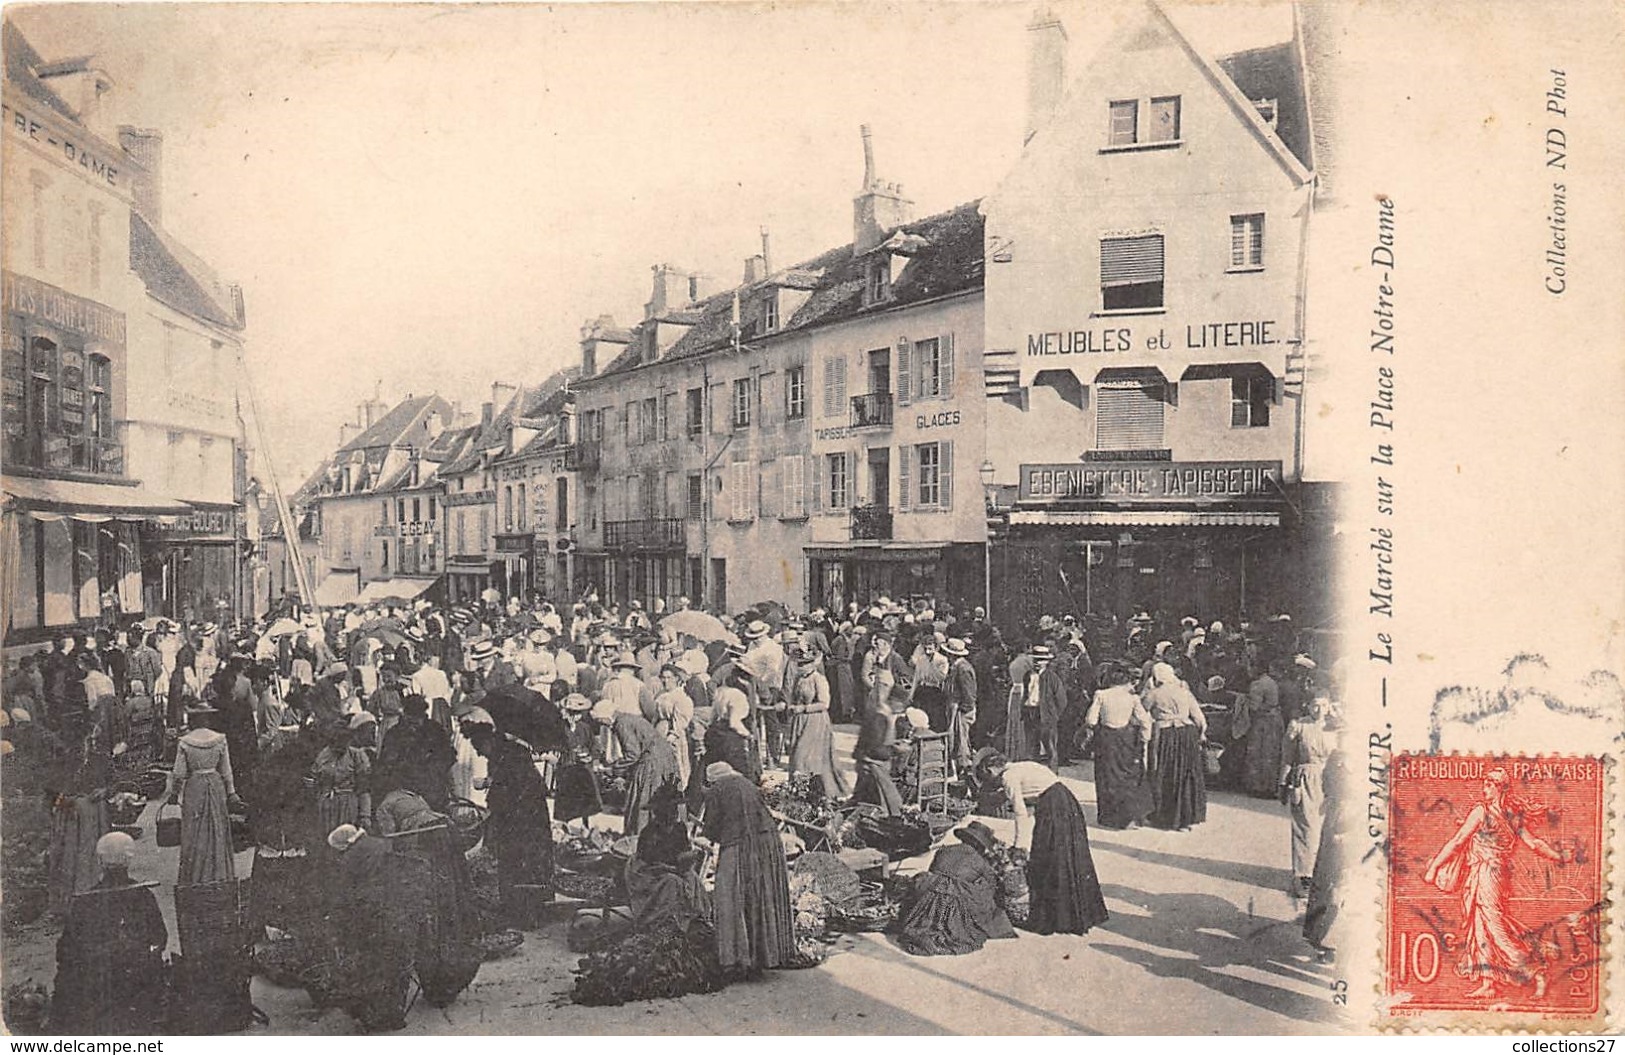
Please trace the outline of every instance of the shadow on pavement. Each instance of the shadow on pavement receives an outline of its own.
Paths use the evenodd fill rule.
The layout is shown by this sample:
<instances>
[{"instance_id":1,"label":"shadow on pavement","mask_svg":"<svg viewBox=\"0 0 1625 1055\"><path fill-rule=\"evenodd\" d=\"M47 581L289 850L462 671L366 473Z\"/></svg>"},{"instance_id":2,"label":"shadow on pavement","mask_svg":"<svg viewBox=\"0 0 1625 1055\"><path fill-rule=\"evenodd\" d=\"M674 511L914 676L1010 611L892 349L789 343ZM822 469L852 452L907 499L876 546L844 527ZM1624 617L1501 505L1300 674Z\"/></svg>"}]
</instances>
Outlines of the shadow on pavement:
<instances>
[{"instance_id":1,"label":"shadow on pavement","mask_svg":"<svg viewBox=\"0 0 1625 1055\"><path fill-rule=\"evenodd\" d=\"M1102 884L1105 896L1143 908L1150 916L1114 913L1102 931L1186 955L1168 955L1132 946L1096 944L1098 951L1138 964L1155 976L1185 978L1226 996L1304 1022L1333 1022L1337 1018L1329 998L1310 996L1296 990L1223 973L1225 967L1248 967L1308 985L1319 983L1329 986L1332 976L1328 968L1315 962L1297 924L1250 917L1225 898L1199 893L1157 894L1112 884Z\"/></svg>"},{"instance_id":2,"label":"shadow on pavement","mask_svg":"<svg viewBox=\"0 0 1625 1055\"><path fill-rule=\"evenodd\" d=\"M1221 860L1132 846L1100 837L1096 832L1109 830L1091 828L1090 845L1097 850L1105 850L1144 862L1255 886L1271 891L1286 892L1291 877L1289 869Z\"/></svg>"}]
</instances>

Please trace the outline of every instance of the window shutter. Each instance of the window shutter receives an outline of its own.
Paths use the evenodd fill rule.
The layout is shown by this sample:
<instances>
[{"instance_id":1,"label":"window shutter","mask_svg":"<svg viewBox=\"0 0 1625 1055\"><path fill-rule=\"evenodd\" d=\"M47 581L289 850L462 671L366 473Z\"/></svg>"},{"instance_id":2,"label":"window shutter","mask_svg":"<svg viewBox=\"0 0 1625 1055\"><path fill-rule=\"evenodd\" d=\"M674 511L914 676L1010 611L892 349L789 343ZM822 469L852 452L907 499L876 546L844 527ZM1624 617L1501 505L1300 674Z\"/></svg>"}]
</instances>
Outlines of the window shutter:
<instances>
[{"instance_id":1,"label":"window shutter","mask_svg":"<svg viewBox=\"0 0 1625 1055\"><path fill-rule=\"evenodd\" d=\"M823 469L826 456L821 454L809 455L811 462L811 495L810 508L814 513L822 510L823 496L822 492L823 482Z\"/></svg>"},{"instance_id":2,"label":"window shutter","mask_svg":"<svg viewBox=\"0 0 1625 1055\"><path fill-rule=\"evenodd\" d=\"M860 489L859 476L863 464L860 460L861 450L855 449L847 453L845 497L847 508L861 504L859 496L865 493Z\"/></svg>"},{"instance_id":3,"label":"window shutter","mask_svg":"<svg viewBox=\"0 0 1625 1055\"><path fill-rule=\"evenodd\" d=\"M943 334L939 339L939 347L941 379L941 398L950 399L954 398L955 368L953 334Z\"/></svg>"},{"instance_id":4,"label":"window shutter","mask_svg":"<svg viewBox=\"0 0 1625 1055\"><path fill-rule=\"evenodd\" d=\"M952 509L953 503L953 445L951 441L944 441L939 443L939 504L944 509Z\"/></svg>"},{"instance_id":5,"label":"window shutter","mask_svg":"<svg viewBox=\"0 0 1625 1055\"><path fill-rule=\"evenodd\" d=\"M910 488L912 480L911 465L912 447L905 445L898 448L898 477L897 508L902 509L908 509L911 505L911 499Z\"/></svg>"},{"instance_id":6,"label":"window shutter","mask_svg":"<svg viewBox=\"0 0 1625 1055\"><path fill-rule=\"evenodd\" d=\"M1155 383L1129 382L1125 383L1108 383L1100 386L1097 404L1097 446L1102 449L1157 449L1163 445L1164 411L1163 386Z\"/></svg>"},{"instance_id":7,"label":"window shutter","mask_svg":"<svg viewBox=\"0 0 1625 1055\"><path fill-rule=\"evenodd\" d=\"M1164 238L1161 234L1126 238L1109 238L1101 240L1101 286L1114 286L1163 281L1164 274Z\"/></svg>"},{"instance_id":8,"label":"window shutter","mask_svg":"<svg viewBox=\"0 0 1625 1055\"><path fill-rule=\"evenodd\" d=\"M833 416L846 417L848 413L847 384L847 361L843 356L833 361L836 371L835 402L833 410Z\"/></svg>"},{"instance_id":9,"label":"window shutter","mask_svg":"<svg viewBox=\"0 0 1625 1055\"><path fill-rule=\"evenodd\" d=\"M900 337L897 345L896 390L896 397L899 405L908 405L911 401L913 385L912 364L912 346L907 339Z\"/></svg>"},{"instance_id":10,"label":"window shutter","mask_svg":"<svg viewBox=\"0 0 1625 1055\"><path fill-rule=\"evenodd\" d=\"M823 377L824 382L823 391L823 416L827 418L835 415L835 359L829 359L824 362Z\"/></svg>"}]
</instances>

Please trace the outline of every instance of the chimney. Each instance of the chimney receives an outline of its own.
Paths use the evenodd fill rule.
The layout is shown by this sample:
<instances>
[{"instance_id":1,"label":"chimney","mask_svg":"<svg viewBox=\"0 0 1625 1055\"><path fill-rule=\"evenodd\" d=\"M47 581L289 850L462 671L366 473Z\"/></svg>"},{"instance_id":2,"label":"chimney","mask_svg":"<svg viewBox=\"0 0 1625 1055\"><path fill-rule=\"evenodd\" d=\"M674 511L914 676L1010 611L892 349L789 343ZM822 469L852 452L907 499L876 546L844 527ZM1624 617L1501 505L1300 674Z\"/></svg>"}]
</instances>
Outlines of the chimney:
<instances>
[{"instance_id":1,"label":"chimney","mask_svg":"<svg viewBox=\"0 0 1625 1055\"><path fill-rule=\"evenodd\" d=\"M161 225L163 142L162 133L155 129L144 129L122 124L118 130L118 142L143 171L136 173L132 182L133 194L137 211L155 225Z\"/></svg>"},{"instance_id":2,"label":"chimney","mask_svg":"<svg viewBox=\"0 0 1625 1055\"><path fill-rule=\"evenodd\" d=\"M95 66L93 57L85 56L39 66L35 74L66 102L79 123L100 137L110 140L116 138L116 129L111 127L111 116L106 97L113 91L114 83L108 74Z\"/></svg>"},{"instance_id":3,"label":"chimney","mask_svg":"<svg viewBox=\"0 0 1625 1055\"><path fill-rule=\"evenodd\" d=\"M879 180L876 176L870 128L864 124L861 128L865 168L863 188L853 201L854 217L853 253L856 256L867 252L882 242L889 231L912 220L913 202L904 198L900 185Z\"/></svg>"},{"instance_id":4,"label":"chimney","mask_svg":"<svg viewBox=\"0 0 1625 1055\"><path fill-rule=\"evenodd\" d=\"M748 286L761 282L767 275L765 260L760 254L745 258L742 284Z\"/></svg>"},{"instance_id":5,"label":"chimney","mask_svg":"<svg viewBox=\"0 0 1625 1055\"><path fill-rule=\"evenodd\" d=\"M765 225L759 228L761 244L761 256L764 275L772 274L769 230Z\"/></svg>"},{"instance_id":6,"label":"chimney","mask_svg":"<svg viewBox=\"0 0 1625 1055\"><path fill-rule=\"evenodd\" d=\"M443 431L445 427L445 419L439 411L433 411L428 416L425 423L425 429L429 443L433 442Z\"/></svg>"},{"instance_id":7,"label":"chimney","mask_svg":"<svg viewBox=\"0 0 1625 1055\"><path fill-rule=\"evenodd\" d=\"M493 404L490 402L484 402L481 406L481 414L480 423L482 427L489 426L493 418Z\"/></svg>"},{"instance_id":8,"label":"chimney","mask_svg":"<svg viewBox=\"0 0 1625 1055\"><path fill-rule=\"evenodd\" d=\"M645 319L654 318L685 302L687 297L687 275L669 264L658 264L651 267L653 277L650 298L645 307Z\"/></svg>"},{"instance_id":9,"label":"chimney","mask_svg":"<svg viewBox=\"0 0 1625 1055\"><path fill-rule=\"evenodd\" d=\"M492 405L498 411L507 406L517 393L518 387L510 383L494 382L491 387Z\"/></svg>"},{"instance_id":10,"label":"chimney","mask_svg":"<svg viewBox=\"0 0 1625 1055\"><path fill-rule=\"evenodd\" d=\"M347 444L361 434L362 429L358 424L351 422L347 422L340 425L339 441L338 446L342 447Z\"/></svg>"},{"instance_id":11,"label":"chimney","mask_svg":"<svg viewBox=\"0 0 1625 1055\"><path fill-rule=\"evenodd\" d=\"M1038 130L1048 124L1060 103L1064 91L1067 35L1063 25L1051 8L1043 7L1038 10L1027 28L1029 34L1027 115L1024 142L1029 141Z\"/></svg>"}]
</instances>

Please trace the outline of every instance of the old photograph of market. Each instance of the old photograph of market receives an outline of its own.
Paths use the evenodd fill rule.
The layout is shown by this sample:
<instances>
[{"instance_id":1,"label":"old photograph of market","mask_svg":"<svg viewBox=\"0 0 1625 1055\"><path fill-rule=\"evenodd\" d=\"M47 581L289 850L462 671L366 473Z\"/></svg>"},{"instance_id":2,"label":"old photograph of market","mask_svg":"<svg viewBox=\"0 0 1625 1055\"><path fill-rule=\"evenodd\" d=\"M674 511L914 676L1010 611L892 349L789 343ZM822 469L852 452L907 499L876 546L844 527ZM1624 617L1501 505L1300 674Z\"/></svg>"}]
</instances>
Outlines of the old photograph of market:
<instances>
[{"instance_id":1,"label":"old photograph of market","mask_svg":"<svg viewBox=\"0 0 1625 1055\"><path fill-rule=\"evenodd\" d=\"M1578 525L1549 549L1548 598L1582 614L1556 644L1499 627L1521 593L1442 606L1461 578L1530 578L1485 516L1479 441L1428 444L1482 425L1474 366L1439 381L1442 262L1493 236L1463 204L1500 134L1518 135L1517 194L1482 194L1530 221L1504 237L1528 280L1461 284L1464 336L1515 306L1552 335L1605 286L1584 239L1601 235L1572 72L1543 55L1476 71L1451 19L1380 4L1069 2L1051 4L9 5L4 10L3 705L0 709L0 952L4 1029L15 1035L830 1034L1326 1034L1404 1028L1601 1028L1611 994L1619 644L1589 594L1622 583L1616 537L1584 571L1557 558L1590 546ZM1403 143L1463 129L1461 193L1373 179L1379 121ZM1468 91L1419 104L1373 65L1398 18L1409 43L1486 92L1455 120ZM1526 418L1528 457L1600 456L1582 405L1548 444L1538 399ZM1543 39L1532 17L1502 6L1479 44ZM1619 95L1600 44L1571 61ZM1620 488L1593 480L1605 540Z\"/></svg>"}]
</instances>

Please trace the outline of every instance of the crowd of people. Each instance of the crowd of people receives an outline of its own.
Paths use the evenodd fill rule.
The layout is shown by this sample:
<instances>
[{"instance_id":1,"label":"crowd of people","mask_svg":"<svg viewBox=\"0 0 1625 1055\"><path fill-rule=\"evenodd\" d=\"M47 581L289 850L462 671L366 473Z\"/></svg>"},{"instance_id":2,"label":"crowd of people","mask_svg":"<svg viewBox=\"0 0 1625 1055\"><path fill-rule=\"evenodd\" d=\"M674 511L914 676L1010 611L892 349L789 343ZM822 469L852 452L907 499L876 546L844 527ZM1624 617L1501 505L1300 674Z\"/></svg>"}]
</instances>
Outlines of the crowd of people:
<instances>
[{"instance_id":1,"label":"crowd of people","mask_svg":"<svg viewBox=\"0 0 1625 1055\"><path fill-rule=\"evenodd\" d=\"M106 794L123 760L145 753L169 765L158 826L179 819L178 886L235 880L240 853L253 846L252 923L288 928L313 915L332 923L340 962L370 961L379 984L357 1013L370 1028L398 1027L407 962L435 1002L452 1000L477 971L465 844L473 832L494 860L502 923L525 929L554 891L554 823L578 832L603 813L613 778L623 834L636 839L627 877L635 926L711 921L722 967L742 976L787 964L794 950L784 844L761 792L766 771L806 777L817 795L896 817L905 811L898 764L925 733L943 740L950 768L985 815L1014 817L1014 842L1006 848L981 821L963 826L916 883L897 926L903 948L922 953L966 952L1014 932L998 898L996 861L1012 847L1022 854L1031 901L1021 925L1037 933L1084 933L1107 918L1079 801L1061 778L1061 767L1092 757L1100 826L1184 829L1205 822L1210 782L1280 800L1291 809L1294 893L1309 898L1308 935L1321 943L1336 911L1327 773L1337 749L1339 687L1284 615L1255 626L1138 615L1129 620L1042 616L1030 634L1007 640L981 610L885 599L797 616L769 603L730 617L676 604L601 604L594 595L560 606L538 597L450 605L408 602L313 611L292 603L276 617L234 627L159 620L68 637L23 661L7 680L6 747L52 755L51 905L70 920L62 941L71 945L112 912L143 938L127 951L132 979L168 941L150 910L151 891L129 879L130 840L110 830ZM387 856L407 849L423 867L418 900L402 896ZM849 768L835 754L834 725L858 726ZM402 932L403 905L418 904L431 936ZM79 898L112 888L138 888L135 896ZM82 974L82 948L63 967Z\"/></svg>"}]
</instances>

